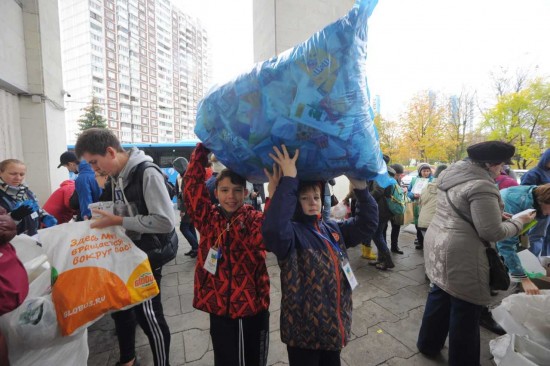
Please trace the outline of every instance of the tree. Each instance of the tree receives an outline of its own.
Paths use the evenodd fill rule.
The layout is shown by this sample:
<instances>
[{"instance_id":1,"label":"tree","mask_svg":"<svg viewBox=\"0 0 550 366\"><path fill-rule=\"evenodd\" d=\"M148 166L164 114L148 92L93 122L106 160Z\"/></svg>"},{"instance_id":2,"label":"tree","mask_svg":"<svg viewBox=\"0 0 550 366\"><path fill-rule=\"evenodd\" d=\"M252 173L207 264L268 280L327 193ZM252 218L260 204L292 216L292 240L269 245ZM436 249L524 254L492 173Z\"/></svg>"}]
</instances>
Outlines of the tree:
<instances>
[{"instance_id":1,"label":"tree","mask_svg":"<svg viewBox=\"0 0 550 366\"><path fill-rule=\"evenodd\" d=\"M465 155L466 147L470 144L469 131L473 128L474 110L474 104L476 96L476 92L471 92L463 89L460 95L451 97L449 104L448 122L450 145L450 150L448 151L448 155L451 161L457 161L462 159Z\"/></svg>"},{"instance_id":2,"label":"tree","mask_svg":"<svg viewBox=\"0 0 550 366\"><path fill-rule=\"evenodd\" d=\"M499 97L496 105L485 113L482 127L489 129L489 138L501 140L515 145L516 151L515 162L518 168L525 169L534 164L550 140L550 83L539 78L528 83L526 87L520 91L507 93Z\"/></svg>"},{"instance_id":3,"label":"tree","mask_svg":"<svg viewBox=\"0 0 550 366\"><path fill-rule=\"evenodd\" d=\"M447 161L448 157L446 152L450 143L448 138L447 125L445 121L445 108L438 104L436 92L419 92L411 101L406 112L403 116L403 138L408 147L409 153L409 157L426 162L433 161Z\"/></svg>"},{"instance_id":4,"label":"tree","mask_svg":"<svg viewBox=\"0 0 550 366\"><path fill-rule=\"evenodd\" d=\"M392 158L392 162L396 161L397 155L399 148L400 141L401 135L401 130L398 125L396 121L390 121L385 119L379 115L375 115L374 122L378 132L379 137L380 147L383 153L388 155Z\"/></svg>"},{"instance_id":5,"label":"tree","mask_svg":"<svg viewBox=\"0 0 550 366\"><path fill-rule=\"evenodd\" d=\"M91 103L87 107L83 109L85 113L81 117L78 121L80 132L90 128L106 128L107 126L106 120L101 114L101 107L99 106L95 97L93 97Z\"/></svg>"}]
</instances>

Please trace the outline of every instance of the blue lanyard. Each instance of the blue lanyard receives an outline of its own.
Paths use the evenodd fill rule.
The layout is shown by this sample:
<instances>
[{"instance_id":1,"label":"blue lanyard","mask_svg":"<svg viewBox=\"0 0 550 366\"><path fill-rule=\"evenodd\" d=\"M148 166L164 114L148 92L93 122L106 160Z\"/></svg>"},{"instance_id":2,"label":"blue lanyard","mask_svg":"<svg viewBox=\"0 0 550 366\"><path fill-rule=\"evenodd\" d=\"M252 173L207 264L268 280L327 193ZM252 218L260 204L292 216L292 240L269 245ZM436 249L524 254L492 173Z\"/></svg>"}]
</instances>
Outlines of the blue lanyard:
<instances>
[{"instance_id":1,"label":"blue lanyard","mask_svg":"<svg viewBox=\"0 0 550 366\"><path fill-rule=\"evenodd\" d=\"M327 237L321 233L315 230L311 227L309 227L311 231L323 239L329 242L335 251L337 252L341 259L343 259L344 258L343 251L333 239L329 237Z\"/></svg>"}]
</instances>

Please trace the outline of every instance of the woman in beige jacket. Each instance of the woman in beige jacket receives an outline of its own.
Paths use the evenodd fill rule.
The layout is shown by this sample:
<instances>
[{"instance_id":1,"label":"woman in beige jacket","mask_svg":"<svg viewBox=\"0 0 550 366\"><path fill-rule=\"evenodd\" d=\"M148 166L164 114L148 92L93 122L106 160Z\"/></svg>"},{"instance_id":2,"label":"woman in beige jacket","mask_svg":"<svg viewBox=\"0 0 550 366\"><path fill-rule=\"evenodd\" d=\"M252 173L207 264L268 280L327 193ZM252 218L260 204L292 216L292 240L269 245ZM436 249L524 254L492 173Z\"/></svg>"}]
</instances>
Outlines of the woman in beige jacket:
<instances>
[{"instance_id":1,"label":"woman in beige jacket","mask_svg":"<svg viewBox=\"0 0 550 366\"><path fill-rule=\"evenodd\" d=\"M443 170L447 169L447 165L441 163L436 169L434 176L434 180L427 185L422 191L420 195L419 206L420 204L420 211L418 221L418 228L422 231L424 236L427 229L434 215L436 210L437 196L437 179Z\"/></svg>"},{"instance_id":2,"label":"woman in beige jacket","mask_svg":"<svg viewBox=\"0 0 550 366\"><path fill-rule=\"evenodd\" d=\"M479 366L480 346L479 321L482 306L491 303L491 291L489 285L489 266L482 239L492 242L517 235L525 223L533 219L532 214L510 219L509 215L503 215L503 204L497 187L494 180L500 173L503 164L509 161L515 151L514 146L498 141L489 141L470 146L467 150L469 159L457 162L441 173L438 179L437 210L426 233L424 256L427 274L431 283L417 345L420 352L432 356L438 354L443 348L447 335L449 335L449 365ZM447 199L446 192L452 202L460 212L474 223L475 228L459 216L453 209Z\"/></svg>"}]
</instances>

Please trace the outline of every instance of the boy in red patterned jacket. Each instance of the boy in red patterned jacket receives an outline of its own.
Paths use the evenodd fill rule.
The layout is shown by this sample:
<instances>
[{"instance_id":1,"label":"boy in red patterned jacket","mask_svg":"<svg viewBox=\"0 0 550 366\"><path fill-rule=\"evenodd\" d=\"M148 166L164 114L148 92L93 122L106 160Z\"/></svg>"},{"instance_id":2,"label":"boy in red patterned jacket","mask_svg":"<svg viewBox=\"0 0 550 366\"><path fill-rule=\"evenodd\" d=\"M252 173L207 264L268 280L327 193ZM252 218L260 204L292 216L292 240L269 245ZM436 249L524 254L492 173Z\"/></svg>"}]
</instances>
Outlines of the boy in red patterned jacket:
<instances>
[{"instance_id":1,"label":"boy in red patterned jacket","mask_svg":"<svg viewBox=\"0 0 550 366\"><path fill-rule=\"evenodd\" d=\"M244 200L248 193L245 179L228 169L221 171L216 178L215 194L220 204L212 205L205 182L205 176L209 150L199 142L192 155L184 177L185 184L184 197L187 210L200 234L197 261L195 270L193 307L210 314L210 331L214 351L215 365L222 366L265 366L267 361L269 324L269 280L265 260L266 255L261 233L263 214L249 205L244 205ZM271 180L267 188L273 194L276 186Z\"/></svg>"}]
</instances>

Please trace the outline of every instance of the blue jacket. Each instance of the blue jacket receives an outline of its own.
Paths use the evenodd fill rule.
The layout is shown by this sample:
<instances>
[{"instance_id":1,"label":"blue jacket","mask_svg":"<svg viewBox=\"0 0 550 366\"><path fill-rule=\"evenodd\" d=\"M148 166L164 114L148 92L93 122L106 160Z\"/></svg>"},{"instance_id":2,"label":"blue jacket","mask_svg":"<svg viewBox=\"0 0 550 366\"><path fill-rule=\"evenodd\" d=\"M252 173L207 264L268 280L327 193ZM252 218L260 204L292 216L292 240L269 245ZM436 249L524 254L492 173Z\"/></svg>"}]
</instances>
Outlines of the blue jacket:
<instances>
[{"instance_id":1,"label":"blue jacket","mask_svg":"<svg viewBox=\"0 0 550 366\"><path fill-rule=\"evenodd\" d=\"M35 235L40 227L41 222L44 217L49 215L46 211L39 207L39 209L36 216L28 215L18 222L16 221L18 235L23 233L31 236ZM19 202L29 200L34 201L38 206L38 200L32 191L22 184L24 193L17 200L11 195L0 189L0 206L4 207L8 213L14 210Z\"/></svg>"},{"instance_id":2,"label":"blue jacket","mask_svg":"<svg viewBox=\"0 0 550 366\"><path fill-rule=\"evenodd\" d=\"M281 340L289 346L317 350L341 350L350 338L352 305L351 296L351 288L341 266L341 260L347 260L346 247L355 246L363 242L368 242L378 226L378 211L376 203L367 190L355 190L358 202L356 216L345 221L323 220L314 216L301 215L304 221L296 221L292 218L298 210L304 214L298 201L298 179L283 176L265 213L262 233L266 247L276 255L281 269L281 287L282 291L281 310Z\"/></svg>"},{"instance_id":3,"label":"blue jacket","mask_svg":"<svg viewBox=\"0 0 550 366\"><path fill-rule=\"evenodd\" d=\"M521 185L540 185L550 183L550 169L547 169L546 166L550 161L550 149L547 149L543 154L536 167L530 170L523 175L521 179Z\"/></svg>"},{"instance_id":4,"label":"blue jacket","mask_svg":"<svg viewBox=\"0 0 550 366\"><path fill-rule=\"evenodd\" d=\"M515 214L527 209L536 208L533 194L533 190L538 186L533 185L529 186L522 185L507 188L500 191L502 199L505 205L504 211L511 214ZM518 281L523 278L527 277L517 254L520 242L519 236L514 236L498 242L496 245L499 253L503 258L506 265L513 280ZM547 223L544 219L542 222Z\"/></svg>"},{"instance_id":5,"label":"blue jacket","mask_svg":"<svg viewBox=\"0 0 550 366\"><path fill-rule=\"evenodd\" d=\"M80 215L83 219L86 216L91 219L91 212L87 206L92 203L98 202L102 191L95 178L95 173L89 164L83 159L79 164L79 174L75 181L75 188L77 192L79 200Z\"/></svg>"}]
</instances>

